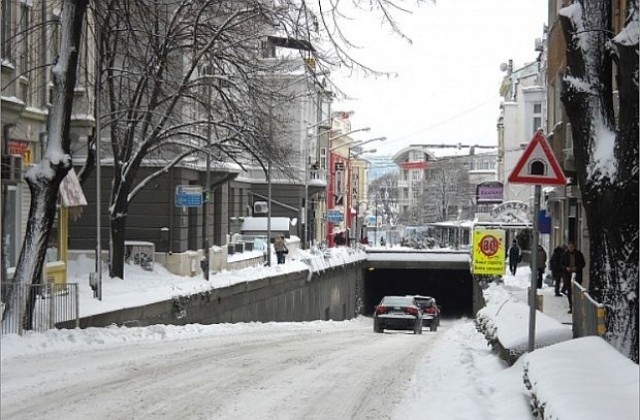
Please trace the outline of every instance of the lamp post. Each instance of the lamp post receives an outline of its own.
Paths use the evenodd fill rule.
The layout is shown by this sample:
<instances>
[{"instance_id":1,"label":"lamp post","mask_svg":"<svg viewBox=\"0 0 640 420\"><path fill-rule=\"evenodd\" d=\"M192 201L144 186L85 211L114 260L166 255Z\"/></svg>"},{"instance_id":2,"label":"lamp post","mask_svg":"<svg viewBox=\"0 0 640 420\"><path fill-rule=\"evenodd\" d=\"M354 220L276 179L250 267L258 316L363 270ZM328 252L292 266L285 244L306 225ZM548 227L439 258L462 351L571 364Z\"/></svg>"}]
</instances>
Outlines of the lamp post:
<instances>
[{"instance_id":1,"label":"lamp post","mask_svg":"<svg viewBox=\"0 0 640 420\"><path fill-rule=\"evenodd\" d=\"M358 220L359 206L358 202L360 182L360 166L358 166L358 171L357 178L354 178L352 161L367 153L375 153L378 149L360 150L357 153L353 151L352 147L350 145L348 153L348 158L347 183L349 188L346 207L348 214L347 224L346 225L348 232L353 232L353 239L359 239ZM373 141L383 141L386 137L372 139L365 142L355 142L361 144ZM356 203L355 214L355 218L352 217L352 209L354 201ZM350 241L352 236L350 234L348 240ZM359 145L357 147L362 148Z\"/></svg>"}]
</instances>

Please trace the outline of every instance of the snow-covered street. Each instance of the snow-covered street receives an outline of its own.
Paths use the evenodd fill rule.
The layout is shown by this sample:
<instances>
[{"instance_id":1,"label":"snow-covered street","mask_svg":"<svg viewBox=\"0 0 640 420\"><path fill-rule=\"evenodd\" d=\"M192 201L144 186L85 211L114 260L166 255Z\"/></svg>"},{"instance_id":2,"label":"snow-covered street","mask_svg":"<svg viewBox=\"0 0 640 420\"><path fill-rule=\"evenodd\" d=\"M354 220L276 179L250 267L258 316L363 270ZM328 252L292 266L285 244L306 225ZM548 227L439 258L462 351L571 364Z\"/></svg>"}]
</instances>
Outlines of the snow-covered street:
<instances>
[{"instance_id":1,"label":"snow-covered street","mask_svg":"<svg viewBox=\"0 0 640 420\"><path fill-rule=\"evenodd\" d=\"M415 418L429 412L435 418L447 418L454 409L465 418L513 418L526 419L530 417L519 374L509 368L492 353L481 335L476 332L471 320L444 320L438 333L426 331L421 335L398 331L374 334L370 317L360 317L354 320L341 322L325 321L298 323L168 326L51 331L20 354L2 354L2 419L62 418L71 419L368 419ZM504 402L506 392L509 404L497 404L492 394ZM19 337L5 337L9 340L25 340Z\"/></svg>"}]
</instances>

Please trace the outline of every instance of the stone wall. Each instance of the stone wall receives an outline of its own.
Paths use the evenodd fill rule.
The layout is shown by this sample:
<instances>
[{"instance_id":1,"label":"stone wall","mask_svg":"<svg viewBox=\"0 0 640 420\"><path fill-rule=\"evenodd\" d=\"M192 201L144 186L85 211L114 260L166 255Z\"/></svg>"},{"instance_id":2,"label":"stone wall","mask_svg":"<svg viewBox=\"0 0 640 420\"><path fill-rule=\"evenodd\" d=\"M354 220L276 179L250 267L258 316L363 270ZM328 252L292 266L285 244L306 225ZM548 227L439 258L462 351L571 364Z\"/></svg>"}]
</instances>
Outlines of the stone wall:
<instances>
[{"instance_id":1,"label":"stone wall","mask_svg":"<svg viewBox=\"0 0 640 420\"><path fill-rule=\"evenodd\" d=\"M360 314L363 290L362 285L363 279L362 262L356 262L314 273L306 270L236 284L228 287L215 289L188 296L182 296L148 305L100 314L80 319L80 328L102 327L110 325L145 326L156 324L184 325L192 323L209 324L220 323L288 321L293 322L319 320L343 320L350 319ZM71 328L74 326L61 324L57 327Z\"/></svg>"}]
</instances>

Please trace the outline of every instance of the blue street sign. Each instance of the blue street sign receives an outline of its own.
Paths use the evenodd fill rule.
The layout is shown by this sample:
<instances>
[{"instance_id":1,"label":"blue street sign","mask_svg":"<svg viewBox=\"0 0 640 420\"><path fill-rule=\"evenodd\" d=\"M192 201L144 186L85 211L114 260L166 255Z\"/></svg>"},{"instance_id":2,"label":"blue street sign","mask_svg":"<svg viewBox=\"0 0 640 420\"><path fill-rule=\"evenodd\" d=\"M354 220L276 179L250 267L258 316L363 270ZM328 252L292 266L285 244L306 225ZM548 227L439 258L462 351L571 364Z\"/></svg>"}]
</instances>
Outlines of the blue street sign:
<instances>
[{"instance_id":1,"label":"blue street sign","mask_svg":"<svg viewBox=\"0 0 640 420\"><path fill-rule=\"evenodd\" d=\"M201 207L203 201L202 186L185 185L176 185L175 202L176 207Z\"/></svg>"},{"instance_id":2,"label":"blue street sign","mask_svg":"<svg viewBox=\"0 0 640 420\"><path fill-rule=\"evenodd\" d=\"M342 211L338 210L329 210L325 213L324 217L327 222L334 223L339 223L343 221L344 220L344 216Z\"/></svg>"}]
</instances>

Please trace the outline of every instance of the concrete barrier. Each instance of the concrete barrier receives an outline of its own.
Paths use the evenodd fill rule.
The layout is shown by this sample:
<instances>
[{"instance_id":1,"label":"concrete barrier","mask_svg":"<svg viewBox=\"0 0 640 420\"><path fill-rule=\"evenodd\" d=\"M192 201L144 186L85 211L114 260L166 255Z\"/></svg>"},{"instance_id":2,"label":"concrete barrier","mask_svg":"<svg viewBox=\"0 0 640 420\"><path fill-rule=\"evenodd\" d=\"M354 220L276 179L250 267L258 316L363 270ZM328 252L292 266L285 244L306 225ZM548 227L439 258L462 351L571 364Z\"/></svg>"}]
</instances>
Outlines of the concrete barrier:
<instances>
[{"instance_id":1,"label":"concrete barrier","mask_svg":"<svg viewBox=\"0 0 640 420\"><path fill-rule=\"evenodd\" d=\"M355 262L320 272L310 273L306 270L298 272L283 274L235 284L228 287L213 289L193 295L182 296L148 305L100 314L79 319L80 328L101 327L112 325L135 326L145 326L157 324L183 325L192 323L209 324L220 323L289 321L293 322L319 320L343 320L350 319L360 314L363 290L363 281L362 262ZM75 328L74 324L58 323L57 328Z\"/></svg>"}]
</instances>

